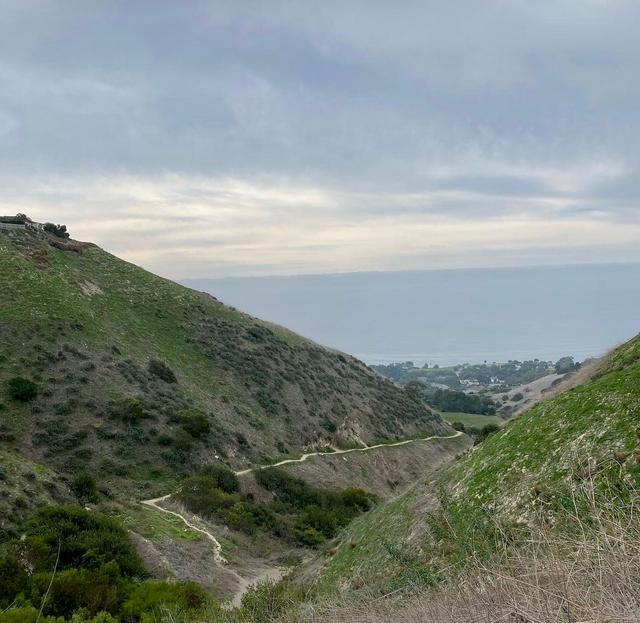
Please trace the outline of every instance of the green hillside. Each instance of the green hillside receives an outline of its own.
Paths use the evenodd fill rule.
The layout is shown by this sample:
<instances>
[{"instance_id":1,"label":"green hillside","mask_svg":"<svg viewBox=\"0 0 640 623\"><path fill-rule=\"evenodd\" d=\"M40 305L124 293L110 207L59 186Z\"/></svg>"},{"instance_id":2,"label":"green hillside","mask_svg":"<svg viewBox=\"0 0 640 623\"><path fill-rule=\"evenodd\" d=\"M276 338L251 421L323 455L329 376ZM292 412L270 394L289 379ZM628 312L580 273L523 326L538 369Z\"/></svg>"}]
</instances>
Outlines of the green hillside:
<instances>
[{"instance_id":1,"label":"green hillside","mask_svg":"<svg viewBox=\"0 0 640 623\"><path fill-rule=\"evenodd\" d=\"M502 516L525 517L545 503L560 503L562 494L569 495L586 477L603 486L620 477L640 485L640 335L611 353L590 378L583 384L568 390L554 398L537 404L478 447L449 471L444 481L453 500L489 507Z\"/></svg>"},{"instance_id":2,"label":"green hillside","mask_svg":"<svg viewBox=\"0 0 640 623\"><path fill-rule=\"evenodd\" d=\"M597 524L591 514L603 511L621 514L640 498L640 335L610 353L583 383L529 409L435 477L429 476L396 498L355 521L345 533L337 549L317 563L319 570L312 578L325 595L350 590L354 596L384 595L397 590L412 591L435 584L484 556L491 557L498 548L525 542L531 531L541 526L565 533L575 530L583 536L588 526Z\"/></svg>"},{"instance_id":3,"label":"green hillside","mask_svg":"<svg viewBox=\"0 0 640 623\"><path fill-rule=\"evenodd\" d=\"M182 287L121 260L95 246L28 229L0 233L0 449L18 450L26 460L41 464L57 475L59 497L66 499L74 479L87 473L97 480L100 496L143 498L171 491L176 483L203 464L221 462L237 469L295 454L312 445L341 447L359 443L452 432L446 423L411 397L352 357L319 346L280 327L265 323L225 305L211 296ZM13 505L12 520L23 518L42 496L29 496ZM14 396L11 381L31 386L36 396ZM3 499L8 508L19 499L11 495Z\"/></svg>"}]
</instances>

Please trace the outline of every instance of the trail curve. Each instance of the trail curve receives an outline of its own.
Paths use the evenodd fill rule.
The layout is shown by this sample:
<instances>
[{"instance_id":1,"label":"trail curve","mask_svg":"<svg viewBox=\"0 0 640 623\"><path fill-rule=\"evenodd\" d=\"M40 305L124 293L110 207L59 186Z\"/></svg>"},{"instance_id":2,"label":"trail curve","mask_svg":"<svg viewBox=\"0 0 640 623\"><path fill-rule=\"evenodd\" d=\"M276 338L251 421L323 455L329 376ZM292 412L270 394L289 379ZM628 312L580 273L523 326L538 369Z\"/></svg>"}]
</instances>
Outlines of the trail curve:
<instances>
[{"instance_id":1,"label":"trail curve","mask_svg":"<svg viewBox=\"0 0 640 623\"><path fill-rule=\"evenodd\" d=\"M237 471L234 472L236 476L241 476L253 472L289 464L304 462L310 458L316 456L329 456L342 455L357 452L365 452L384 447L396 447L418 442L439 439L443 440L457 438L463 434L460 430L450 436L434 436L423 438L417 438L391 443L382 443L370 446L366 446L359 448L354 448L342 450L334 450L330 452L324 452L320 451L304 454L299 458L295 459L286 459L277 463L260 466Z\"/></svg>"}]
</instances>

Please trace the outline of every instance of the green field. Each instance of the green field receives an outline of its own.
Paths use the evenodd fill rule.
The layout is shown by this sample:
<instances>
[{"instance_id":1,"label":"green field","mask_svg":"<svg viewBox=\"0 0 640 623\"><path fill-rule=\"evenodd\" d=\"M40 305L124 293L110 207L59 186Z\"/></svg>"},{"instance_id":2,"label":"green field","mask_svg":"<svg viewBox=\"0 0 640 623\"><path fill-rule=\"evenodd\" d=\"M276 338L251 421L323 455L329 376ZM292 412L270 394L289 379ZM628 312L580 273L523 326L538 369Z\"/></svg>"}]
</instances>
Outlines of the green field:
<instances>
[{"instance_id":1,"label":"green field","mask_svg":"<svg viewBox=\"0 0 640 623\"><path fill-rule=\"evenodd\" d=\"M498 416L492 415L485 415L464 413L452 412L441 412L441 417L450 424L461 423L466 426L482 428L484 426L488 424L496 424L501 427L506 421Z\"/></svg>"}]
</instances>

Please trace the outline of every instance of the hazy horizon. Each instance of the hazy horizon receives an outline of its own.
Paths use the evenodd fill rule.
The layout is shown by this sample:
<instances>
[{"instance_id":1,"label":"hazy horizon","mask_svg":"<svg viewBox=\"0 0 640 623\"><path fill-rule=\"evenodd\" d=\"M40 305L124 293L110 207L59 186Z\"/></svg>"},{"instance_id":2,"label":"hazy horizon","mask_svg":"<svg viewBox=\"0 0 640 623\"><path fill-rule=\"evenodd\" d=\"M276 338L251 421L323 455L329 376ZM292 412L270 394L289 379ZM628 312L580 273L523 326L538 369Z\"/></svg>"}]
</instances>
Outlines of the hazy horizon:
<instances>
[{"instance_id":1,"label":"hazy horizon","mask_svg":"<svg viewBox=\"0 0 640 623\"><path fill-rule=\"evenodd\" d=\"M537 267L346 273L337 274L181 280L186 285L209 292L224 302L253 315L284 326L324 345L350 353L370 364L411 360L420 365L426 363L444 365L537 358L553 361L564 355L574 355L578 360L599 355L638 332L636 311L640 306L640 262Z\"/></svg>"}]
</instances>

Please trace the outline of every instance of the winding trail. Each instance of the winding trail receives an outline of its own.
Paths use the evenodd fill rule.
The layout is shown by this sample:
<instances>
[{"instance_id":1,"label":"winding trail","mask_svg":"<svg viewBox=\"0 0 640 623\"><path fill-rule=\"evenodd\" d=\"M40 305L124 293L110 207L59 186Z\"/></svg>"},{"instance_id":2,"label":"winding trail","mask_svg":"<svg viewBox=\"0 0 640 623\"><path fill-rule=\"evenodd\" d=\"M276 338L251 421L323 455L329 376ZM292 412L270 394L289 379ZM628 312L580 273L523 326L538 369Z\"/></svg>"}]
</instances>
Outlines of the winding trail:
<instances>
[{"instance_id":1,"label":"winding trail","mask_svg":"<svg viewBox=\"0 0 640 623\"><path fill-rule=\"evenodd\" d=\"M219 541L208 531L193 524L183 515L177 512L164 508L158 504L170 498L172 494L167 494L167 495L152 499L141 501L141 504L151 507L159 511L176 517L183 521L184 524L191 529L206 536L214 545L214 557L217 562L223 564L227 563L226 559L222 556L221 551L222 547Z\"/></svg>"},{"instance_id":2,"label":"winding trail","mask_svg":"<svg viewBox=\"0 0 640 623\"><path fill-rule=\"evenodd\" d=\"M270 464L242 470L236 471L234 475L239 476L245 475L252 472L294 463L301 463L315 456L330 456L347 454L357 452L365 452L384 447L396 447L418 442L439 439L443 440L456 438L464 434L459 431L454 434L447 436L434 436L423 438L418 438L390 443L382 443L371 446L341 450L336 449L330 452L325 452L321 451L304 454L299 459L287 459L274 464Z\"/></svg>"},{"instance_id":3,"label":"winding trail","mask_svg":"<svg viewBox=\"0 0 640 623\"><path fill-rule=\"evenodd\" d=\"M302 463L315 456L327 456L342 455L357 452L366 452L385 447L396 447L419 442L425 442L437 439L445 440L460 437L463 433L459 431L454 434L447 436L435 436L411 439L399 442L385 443L343 450L335 450L331 452L325 452L321 451L303 454L299 459L287 459L276 463L235 471L235 476L241 476L252 472L294 463ZM142 504L178 518L189 528L204 535L214 545L214 560L220 564L227 564L227 560L222 555L222 546L215 536L206 530L193 524L181 513L164 508L160 503L170 498L173 494L168 494L160 497L141 501ZM266 570L257 577L252 579L245 579L232 569L227 570L236 577L240 585L232 599L231 606L235 607L239 606L243 595L246 591L260 581L266 579L277 579L284 574L284 570L279 568L271 570Z\"/></svg>"}]
</instances>

